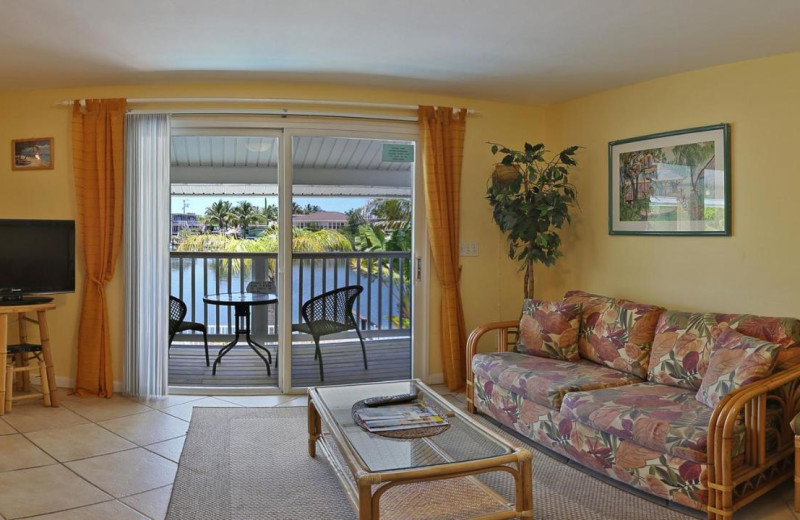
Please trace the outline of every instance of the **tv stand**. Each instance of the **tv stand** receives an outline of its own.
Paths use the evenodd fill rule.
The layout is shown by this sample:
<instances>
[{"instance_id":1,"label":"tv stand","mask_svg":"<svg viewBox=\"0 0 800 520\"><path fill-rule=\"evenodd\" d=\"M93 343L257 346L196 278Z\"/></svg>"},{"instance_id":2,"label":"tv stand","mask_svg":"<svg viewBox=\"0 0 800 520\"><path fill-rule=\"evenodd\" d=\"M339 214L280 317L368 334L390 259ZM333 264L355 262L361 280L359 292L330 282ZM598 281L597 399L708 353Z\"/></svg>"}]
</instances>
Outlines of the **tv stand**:
<instances>
[{"instance_id":1,"label":"tv stand","mask_svg":"<svg viewBox=\"0 0 800 520\"><path fill-rule=\"evenodd\" d=\"M9 288L7 289L0 289L0 304L4 304L4 302L22 302L23 298L23 294L22 290L18 289Z\"/></svg>"},{"instance_id":2,"label":"tv stand","mask_svg":"<svg viewBox=\"0 0 800 520\"><path fill-rule=\"evenodd\" d=\"M42 304L53 302L53 297L35 296L27 296L17 295L6 297L0 295L0 307L13 306L20 306Z\"/></svg>"}]
</instances>

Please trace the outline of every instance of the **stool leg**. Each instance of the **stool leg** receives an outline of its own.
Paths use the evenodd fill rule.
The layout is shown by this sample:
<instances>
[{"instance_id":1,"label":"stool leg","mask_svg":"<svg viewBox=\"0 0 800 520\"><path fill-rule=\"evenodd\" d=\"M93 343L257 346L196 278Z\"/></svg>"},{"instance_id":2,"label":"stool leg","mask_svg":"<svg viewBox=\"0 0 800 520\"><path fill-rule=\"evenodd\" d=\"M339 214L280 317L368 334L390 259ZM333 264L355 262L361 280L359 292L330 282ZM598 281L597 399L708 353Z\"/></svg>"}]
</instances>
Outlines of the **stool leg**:
<instances>
[{"instance_id":1,"label":"stool leg","mask_svg":"<svg viewBox=\"0 0 800 520\"><path fill-rule=\"evenodd\" d=\"M19 337L20 343L24 344L28 344L27 330L26 326L25 313L18 313ZM30 392L31 388L30 379L30 373L27 371L23 371L20 375L17 385L17 389L20 389L26 392ZM18 360L16 364L18 368L26 367L28 364L28 354L24 353L19 354Z\"/></svg>"},{"instance_id":2,"label":"stool leg","mask_svg":"<svg viewBox=\"0 0 800 520\"><path fill-rule=\"evenodd\" d=\"M39 369L41 381L41 388L43 396L45 406L51 406L51 399L49 386L47 376L47 370L45 362L39 362Z\"/></svg>"},{"instance_id":3,"label":"stool leg","mask_svg":"<svg viewBox=\"0 0 800 520\"><path fill-rule=\"evenodd\" d=\"M14 369L12 365L7 365L6 370L5 393L5 413L11 412L12 408L13 389L14 375Z\"/></svg>"}]
</instances>

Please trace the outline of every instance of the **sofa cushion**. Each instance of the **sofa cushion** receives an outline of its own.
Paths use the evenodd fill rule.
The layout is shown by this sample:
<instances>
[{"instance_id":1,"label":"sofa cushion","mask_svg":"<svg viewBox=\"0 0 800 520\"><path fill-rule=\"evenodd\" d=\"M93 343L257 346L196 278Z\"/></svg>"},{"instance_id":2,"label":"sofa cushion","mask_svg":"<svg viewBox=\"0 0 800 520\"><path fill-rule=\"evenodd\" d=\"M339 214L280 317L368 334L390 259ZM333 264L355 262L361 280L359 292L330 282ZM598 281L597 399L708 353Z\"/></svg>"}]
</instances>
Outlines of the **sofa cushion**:
<instances>
[{"instance_id":1,"label":"sofa cushion","mask_svg":"<svg viewBox=\"0 0 800 520\"><path fill-rule=\"evenodd\" d=\"M784 361L791 362L795 352L800 352L796 345L800 335L800 321L789 318L772 318L749 315L665 311L659 319L651 354L647 380L690 389L698 389L708 367L712 344L726 328L733 328L747 335L780 344L792 350L781 350Z\"/></svg>"},{"instance_id":2,"label":"sofa cushion","mask_svg":"<svg viewBox=\"0 0 800 520\"><path fill-rule=\"evenodd\" d=\"M696 396L697 400L711 407L715 407L724 396L737 389L771 375L776 363L780 345L748 336L731 329L727 329L718 337L713 346L708 368Z\"/></svg>"},{"instance_id":3,"label":"sofa cushion","mask_svg":"<svg viewBox=\"0 0 800 520\"><path fill-rule=\"evenodd\" d=\"M641 304L627 300L610 298L591 294L580 291L571 291L565 294L564 302L568 304L581 304L583 308L579 346L579 352L581 357L642 378L647 374L650 353L658 320L663 308L657 306Z\"/></svg>"},{"instance_id":4,"label":"sofa cushion","mask_svg":"<svg viewBox=\"0 0 800 520\"><path fill-rule=\"evenodd\" d=\"M572 391L598 389L641 382L642 380L632 375L586 361L574 362L538 357L512 352L479 354L473 357L472 363L473 373L488 380L501 387L539 404L556 410L560 408L563 395Z\"/></svg>"},{"instance_id":5,"label":"sofa cushion","mask_svg":"<svg viewBox=\"0 0 800 520\"><path fill-rule=\"evenodd\" d=\"M577 361L581 358L578 353L578 335L580 327L581 305L527 299L523 301L522 315L520 321L517 351L526 354L543 357L573 361Z\"/></svg>"},{"instance_id":6,"label":"sofa cushion","mask_svg":"<svg viewBox=\"0 0 800 520\"><path fill-rule=\"evenodd\" d=\"M682 458L699 462L706 462L708 424L713 410L695 400L695 391L647 382L586 392L571 392L564 397L560 410L563 416L624 439L630 440L644 447Z\"/></svg>"}]
</instances>

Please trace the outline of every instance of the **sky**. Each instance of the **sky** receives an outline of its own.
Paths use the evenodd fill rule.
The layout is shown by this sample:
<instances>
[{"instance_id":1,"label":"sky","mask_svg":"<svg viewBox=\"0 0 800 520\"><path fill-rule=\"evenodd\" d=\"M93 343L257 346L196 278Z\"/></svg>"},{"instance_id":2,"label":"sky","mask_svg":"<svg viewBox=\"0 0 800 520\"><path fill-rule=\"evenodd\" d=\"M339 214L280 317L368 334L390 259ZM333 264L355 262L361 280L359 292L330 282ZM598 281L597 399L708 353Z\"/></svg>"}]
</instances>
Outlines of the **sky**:
<instances>
[{"instance_id":1,"label":"sky","mask_svg":"<svg viewBox=\"0 0 800 520\"><path fill-rule=\"evenodd\" d=\"M212 196L191 196L181 195L171 197L171 213L194 213L200 215L204 214L206 208L220 199L231 201L234 205L241 201L247 201L259 208L263 208L265 204L265 198L267 204L278 206L278 198L274 196L234 196L230 197ZM293 201L302 206L309 204L317 205L326 211L333 211L344 212L350 209L362 208L371 198L349 197L326 197L294 197Z\"/></svg>"}]
</instances>

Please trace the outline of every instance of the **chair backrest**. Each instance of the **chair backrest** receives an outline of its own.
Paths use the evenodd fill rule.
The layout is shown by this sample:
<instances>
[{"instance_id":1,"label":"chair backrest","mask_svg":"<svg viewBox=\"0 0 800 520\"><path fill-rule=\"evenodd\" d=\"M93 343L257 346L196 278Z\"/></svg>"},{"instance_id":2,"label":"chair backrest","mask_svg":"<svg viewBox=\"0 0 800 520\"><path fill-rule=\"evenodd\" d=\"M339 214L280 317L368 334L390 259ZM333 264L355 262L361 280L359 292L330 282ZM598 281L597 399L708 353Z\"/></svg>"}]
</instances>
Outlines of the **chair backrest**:
<instances>
[{"instance_id":1,"label":"chair backrest","mask_svg":"<svg viewBox=\"0 0 800 520\"><path fill-rule=\"evenodd\" d=\"M356 299L364 289L362 285L351 285L327 292L310 299L303 304L301 314L313 332L316 323L321 322L335 323L349 327L357 327L353 314L353 307Z\"/></svg>"},{"instance_id":2,"label":"chair backrest","mask_svg":"<svg viewBox=\"0 0 800 520\"><path fill-rule=\"evenodd\" d=\"M169 338L170 344L178 328L185 318L187 311L187 306L183 301L176 297L170 295L169 312Z\"/></svg>"}]
</instances>

